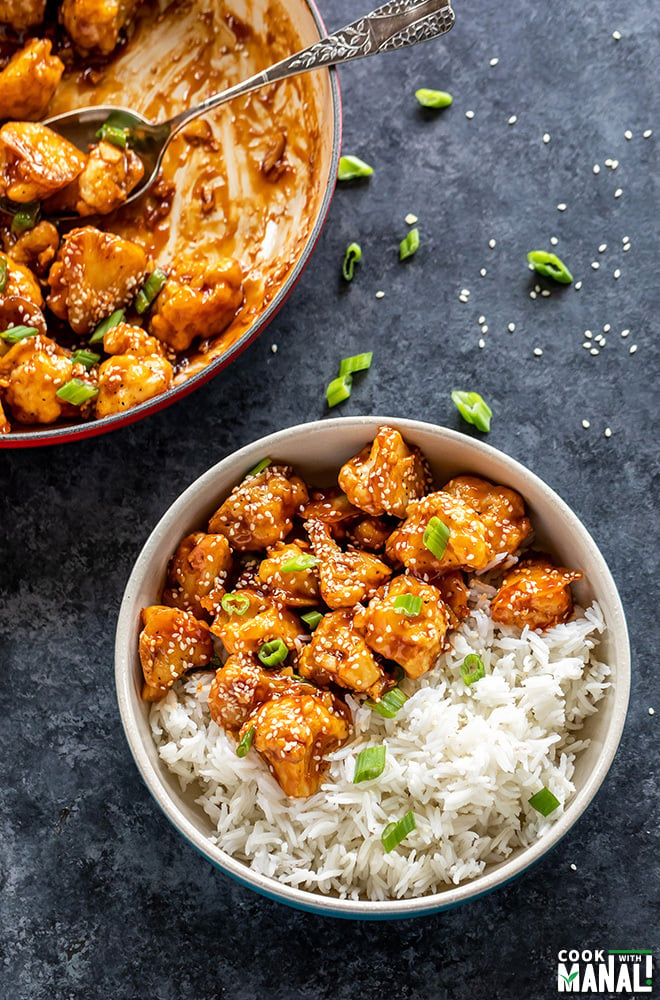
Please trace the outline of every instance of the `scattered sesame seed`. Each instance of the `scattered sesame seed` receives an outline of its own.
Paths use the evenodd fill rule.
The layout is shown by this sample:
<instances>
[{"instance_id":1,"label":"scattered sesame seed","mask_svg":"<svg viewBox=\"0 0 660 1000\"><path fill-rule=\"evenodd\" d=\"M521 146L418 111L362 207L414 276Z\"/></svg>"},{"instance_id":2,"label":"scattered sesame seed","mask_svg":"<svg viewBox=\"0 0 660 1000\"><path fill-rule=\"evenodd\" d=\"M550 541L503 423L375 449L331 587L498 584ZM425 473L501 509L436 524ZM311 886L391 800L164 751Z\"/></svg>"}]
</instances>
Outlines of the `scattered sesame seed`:
<instances>
[{"instance_id":1,"label":"scattered sesame seed","mask_svg":"<svg viewBox=\"0 0 660 1000\"><path fill-rule=\"evenodd\" d=\"M632 344L629 350L630 355L636 353L637 349L637 345L636 344Z\"/></svg>"},{"instance_id":2,"label":"scattered sesame seed","mask_svg":"<svg viewBox=\"0 0 660 1000\"><path fill-rule=\"evenodd\" d=\"M649 715L652 716L655 714L654 711L653 707L649 707L648 712Z\"/></svg>"},{"instance_id":3,"label":"scattered sesame seed","mask_svg":"<svg viewBox=\"0 0 660 1000\"><path fill-rule=\"evenodd\" d=\"M596 164L594 164L592 169L593 173L597 175L600 171L600 166L597 162Z\"/></svg>"},{"instance_id":4,"label":"scattered sesame seed","mask_svg":"<svg viewBox=\"0 0 660 1000\"><path fill-rule=\"evenodd\" d=\"M385 292L381 290L378 290L375 294L376 299L381 299L385 297Z\"/></svg>"},{"instance_id":5,"label":"scattered sesame seed","mask_svg":"<svg viewBox=\"0 0 660 1000\"><path fill-rule=\"evenodd\" d=\"M591 347L592 346L590 341L585 341L584 343L583 341L582 347L585 349L590 349Z\"/></svg>"},{"instance_id":6,"label":"scattered sesame seed","mask_svg":"<svg viewBox=\"0 0 660 1000\"><path fill-rule=\"evenodd\" d=\"M550 236L550 241L551 245L556 246L559 242L557 237L556 236L552 236L551 238Z\"/></svg>"},{"instance_id":7,"label":"scattered sesame seed","mask_svg":"<svg viewBox=\"0 0 660 1000\"><path fill-rule=\"evenodd\" d=\"M557 210L561 212L565 211L567 207L566 203L559 203L557 206Z\"/></svg>"},{"instance_id":8,"label":"scattered sesame seed","mask_svg":"<svg viewBox=\"0 0 660 1000\"><path fill-rule=\"evenodd\" d=\"M514 125L517 121L517 116L515 115L511 115L508 120L508 124L510 125Z\"/></svg>"},{"instance_id":9,"label":"scattered sesame seed","mask_svg":"<svg viewBox=\"0 0 660 1000\"><path fill-rule=\"evenodd\" d=\"M610 332L611 330L611 325L608 323L603 326L603 332L606 333Z\"/></svg>"},{"instance_id":10,"label":"scattered sesame seed","mask_svg":"<svg viewBox=\"0 0 660 1000\"><path fill-rule=\"evenodd\" d=\"M491 67L494 67L498 64L499 60L497 57L494 57L490 59L490 63L489 63Z\"/></svg>"},{"instance_id":11,"label":"scattered sesame seed","mask_svg":"<svg viewBox=\"0 0 660 1000\"><path fill-rule=\"evenodd\" d=\"M630 243L630 237L626 235L625 234L622 238L622 242L623 244Z\"/></svg>"},{"instance_id":12,"label":"scattered sesame seed","mask_svg":"<svg viewBox=\"0 0 660 1000\"><path fill-rule=\"evenodd\" d=\"M542 138L544 143L546 144L550 142L551 138L550 134L546 132L545 131Z\"/></svg>"},{"instance_id":13,"label":"scattered sesame seed","mask_svg":"<svg viewBox=\"0 0 660 1000\"><path fill-rule=\"evenodd\" d=\"M606 438L610 438L612 434L611 428L610 427L606 427L604 431L604 435Z\"/></svg>"},{"instance_id":14,"label":"scattered sesame seed","mask_svg":"<svg viewBox=\"0 0 660 1000\"><path fill-rule=\"evenodd\" d=\"M593 347L590 351L591 356L598 356L600 352L598 348Z\"/></svg>"},{"instance_id":15,"label":"scattered sesame seed","mask_svg":"<svg viewBox=\"0 0 660 1000\"><path fill-rule=\"evenodd\" d=\"M461 294L468 296L470 295L470 290L466 288L462 288L464 289L461 289Z\"/></svg>"},{"instance_id":16,"label":"scattered sesame seed","mask_svg":"<svg viewBox=\"0 0 660 1000\"><path fill-rule=\"evenodd\" d=\"M613 273L614 280L615 279L619 279L621 275L621 270L618 268L616 268Z\"/></svg>"},{"instance_id":17,"label":"scattered sesame seed","mask_svg":"<svg viewBox=\"0 0 660 1000\"><path fill-rule=\"evenodd\" d=\"M614 193L614 198L616 199L620 198L623 192L621 188L618 188Z\"/></svg>"},{"instance_id":18,"label":"scattered sesame seed","mask_svg":"<svg viewBox=\"0 0 660 1000\"><path fill-rule=\"evenodd\" d=\"M582 427L585 429L589 429L590 425L590 421L586 419L582 419Z\"/></svg>"},{"instance_id":19,"label":"scattered sesame seed","mask_svg":"<svg viewBox=\"0 0 660 1000\"><path fill-rule=\"evenodd\" d=\"M485 277L487 273L487 269L485 268L481 268L479 273L481 277Z\"/></svg>"},{"instance_id":20,"label":"scattered sesame seed","mask_svg":"<svg viewBox=\"0 0 660 1000\"><path fill-rule=\"evenodd\" d=\"M275 343L274 342L271 346L271 351L273 354L277 353L278 349L278 345Z\"/></svg>"},{"instance_id":21,"label":"scattered sesame seed","mask_svg":"<svg viewBox=\"0 0 660 1000\"><path fill-rule=\"evenodd\" d=\"M600 266L599 262L595 261L594 260L591 264L592 269L597 270L598 270Z\"/></svg>"},{"instance_id":22,"label":"scattered sesame seed","mask_svg":"<svg viewBox=\"0 0 660 1000\"><path fill-rule=\"evenodd\" d=\"M543 289L541 292L541 296L544 297L550 297L551 295L551 291L547 289Z\"/></svg>"},{"instance_id":23,"label":"scattered sesame seed","mask_svg":"<svg viewBox=\"0 0 660 1000\"><path fill-rule=\"evenodd\" d=\"M465 117L469 120L473 119L475 114L476 113L472 110L467 110L465 113Z\"/></svg>"},{"instance_id":24,"label":"scattered sesame seed","mask_svg":"<svg viewBox=\"0 0 660 1000\"><path fill-rule=\"evenodd\" d=\"M404 221L408 225L413 225L418 222L418 217L412 213L408 213L405 217Z\"/></svg>"},{"instance_id":25,"label":"scattered sesame seed","mask_svg":"<svg viewBox=\"0 0 660 1000\"><path fill-rule=\"evenodd\" d=\"M646 129L643 133L643 138L649 138L651 137L653 133L652 129Z\"/></svg>"},{"instance_id":26,"label":"scattered sesame seed","mask_svg":"<svg viewBox=\"0 0 660 1000\"><path fill-rule=\"evenodd\" d=\"M601 253L605 252L607 248L607 243L603 243L599 245L598 250Z\"/></svg>"},{"instance_id":27,"label":"scattered sesame seed","mask_svg":"<svg viewBox=\"0 0 660 1000\"><path fill-rule=\"evenodd\" d=\"M459 301L463 303L467 303L468 301L468 297L461 294L459 294L458 299L459 297Z\"/></svg>"},{"instance_id":28,"label":"scattered sesame seed","mask_svg":"<svg viewBox=\"0 0 660 1000\"><path fill-rule=\"evenodd\" d=\"M488 327L485 323L481 328L481 332L485 335L488 331Z\"/></svg>"},{"instance_id":29,"label":"scattered sesame seed","mask_svg":"<svg viewBox=\"0 0 660 1000\"><path fill-rule=\"evenodd\" d=\"M580 280L577 282L576 282L574 286L575 290L579 291L581 289L582 285L582 281Z\"/></svg>"},{"instance_id":30,"label":"scattered sesame seed","mask_svg":"<svg viewBox=\"0 0 660 1000\"><path fill-rule=\"evenodd\" d=\"M537 292L533 290L529 292L530 298L535 299L537 298Z\"/></svg>"},{"instance_id":31,"label":"scattered sesame seed","mask_svg":"<svg viewBox=\"0 0 660 1000\"><path fill-rule=\"evenodd\" d=\"M593 335L591 330L588 329L584 331L584 335L586 339L591 339Z\"/></svg>"},{"instance_id":32,"label":"scattered sesame seed","mask_svg":"<svg viewBox=\"0 0 660 1000\"><path fill-rule=\"evenodd\" d=\"M484 315L480 315L478 319L478 324L480 325L484 323L485 321L485 317Z\"/></svg>"},{"instance_id":33,"label":"scattered sesame seed","mask_svg":"<svg viewBox=\"0 0 660 1000\"><path fill-rule=\"evenodd\" d=\"M496 240L493 238L491 238L488 243L489 248L493 249L496 245Z\"/></svg>"},{"instance_id":34,"label":"scattered sesame seed","mask_svg":"<svg viewBox=\"0 0 660 1000\"><path fill-rule=\"evenodd\" d=\"M508 330L511 334L512 333L514 332L516 327L514 322L510 322L508 325Z\"/></svg>"},{"instance_id":35,"label":"scattered sesame seed","mask_svg":"<svg viewBox=\"0 0 660 1000\"><path fill-rule=\"evenodd\" d=\"M571 870L576 871L577 869L577 867L573 862L570 866Z\"/></svg>"},{"instance_id":36,"label":"scattered sesame seed","mask_svg":"<svg viewBox=\"0 0 660 1000\"><path fill-rule=\"evenodd\" d=\"M537 347L536 349L535 347L533 352L535 356L539 357L543 355L543 351L542 349Z\"/></svg>"},{"instance_id":37,"label":"scattered sesame seed","mask_svg":"<svg viewBox=\"0 0 660 1000\"><path fill-rule=\"evenodd\" d=\"M538 283L534 286L534 290L538 293L541 291L541 287Z\"/></svg>"},{"instance_id":38,"label":"scattered sesame seed","mask_svg":"<svg viewBox=\"0 0 660 1000\"><path fill-rule=\"evenodd\" d=\"M629 243L623 245L623 252L626 252L630 250L631 248L631 244Z\"/></svg>"},{"instance_id":39,"label":"scattered sesame seed","mask_svg":"<svg viewBox=\"0 0 660 1000\"><path fill-rule=\"evenodd\" d=\"M601 336L600 341L600 346L603 347L606 345L606 338Z\"/></svg>"},{"instance_id":40,"label":"scattered sesame seed","mask_svg":"<svg viewBox=\"0 0 660 1000\"><path fill-rule=\"evenodd\" d=\"M633 134L631 130L626 130L624 133L624 138L625 136L626 140L630 140L633 138Z\"/></svg>"},{"instance_id":41,"label":"scattered sesame seed","mask_svg":"<svg viewBox=\"0 0 660 1000\"><path fill-rule=\"evenodd\" d=\"M630 329L627 328L621 331L621 336L622 338L626 338L628 337L630 333Z\"/></svg>"},{"instance_id":42,"label":"scattered sesame seed","mask_svg":"<svg viewBox=\"0 0 660 1000\"><path fill-rule=\"evenodd\" d=\"M478 342L478 344L479 348L483 349L485 346L485 340L482 338L480 338Z\"/></svg>"},{"instance_id":43,"label":"scattered sesame seed","mask_svg":"<svg viewBox=\"0 0 660 1000\"><path fill-rule=\"evenodd\" d=\"M618 41L621 39L621 34L618 30L614 30L616 31L612 32L612 36L613 40Z\"/></svg>"}]
</instances>

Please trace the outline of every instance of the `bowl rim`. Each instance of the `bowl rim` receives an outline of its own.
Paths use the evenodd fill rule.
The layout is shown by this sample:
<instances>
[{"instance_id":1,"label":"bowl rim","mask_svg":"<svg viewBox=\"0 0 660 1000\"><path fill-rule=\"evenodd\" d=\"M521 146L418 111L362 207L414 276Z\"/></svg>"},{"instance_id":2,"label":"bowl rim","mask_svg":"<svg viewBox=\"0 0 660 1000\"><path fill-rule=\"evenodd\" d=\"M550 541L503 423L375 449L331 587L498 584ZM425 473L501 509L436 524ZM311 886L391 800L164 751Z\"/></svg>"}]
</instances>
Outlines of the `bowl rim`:
<instances>
[{"instance_id":1,"label":"bowl rim","mask_svg":"<svg viewBox=\"0 0 660 1000\"><path fill-rule=\"evenodd\" d=\"M571 829L593 799L608 772L617 750L626 718L630 688L630 645L623 607L613 577L595 541L574 512L539 476L499 449L444 426L405 418L377 415L334 418L293 425L253 441L213 465L184 490L155 525L136 560L124 593L117 623L115 651L115 684L121 720L134 761L158 806L188 842L214 866L260 894L299 909L348 919L399 919L439 912L482 896L507 883L541 859ZM257 873L213 844L182 815L144 747L137 721L134 688L132 684L130 643L135 641L134 595L144 574L141 568L161 548L163 539L171 537L171 527L200 490L234 466L249 468L262 455L276 453L278 448L301 434L347 429L371 432L384 423L395 426L405 435L414 431L437 434L493 460L506 464L522 479L546 496L581 536L615 611L607 624L616 647L612 660L617 669L609 727L595 767L548 833L510 858L471 880L426 896L380 901L343 899L289 886Z\"/></svg>"},{"instance_id":2,"label":"bowl rim","mask_svg":"<svg viewBox=\"0 0 660 1000\"><path fill-rule=\"evenodd\" d=\"M215 377L255 341L276 315L290 296L310 260L326 221L336 186L343 126L342 106L337 69L333 66L320 69L329 76L332 117L332 149L327 182L315 222L298 260L268 307L228 350L185 381L161 394L122 413L110 415L97 420L41 430L11 432L0 436L0 449L40 447L98 436L136 422L171 405ZM328 33L315 0L301 0L309 9L321 39Z\"/></svg>"}]
</instances>

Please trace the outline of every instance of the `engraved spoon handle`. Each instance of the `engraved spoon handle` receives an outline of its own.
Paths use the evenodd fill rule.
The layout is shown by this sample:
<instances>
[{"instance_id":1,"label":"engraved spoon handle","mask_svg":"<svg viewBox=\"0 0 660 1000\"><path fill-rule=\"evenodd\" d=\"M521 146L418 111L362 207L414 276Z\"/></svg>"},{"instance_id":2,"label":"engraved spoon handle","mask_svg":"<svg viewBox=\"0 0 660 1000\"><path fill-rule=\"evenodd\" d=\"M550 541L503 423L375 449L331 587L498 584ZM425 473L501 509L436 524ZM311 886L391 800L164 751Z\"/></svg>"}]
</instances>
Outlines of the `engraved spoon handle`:
<instances>
[{"instance_id":1,"label":"engraved spoon handle","mask_svg":"<svg viewBox=\"0 0 660 1000\"><path fill-rule=\"evenodd\" d=\"M339 64L371 55L400 48L440 36L451 29L455 19L450 0L391 0L382 6L297 53L229 89L210 97L195 107L182 112L165 123L170 126L172 136L188 121L238 96L244 95L262 86L315 68Z\"/></svg>"}]
</instances>

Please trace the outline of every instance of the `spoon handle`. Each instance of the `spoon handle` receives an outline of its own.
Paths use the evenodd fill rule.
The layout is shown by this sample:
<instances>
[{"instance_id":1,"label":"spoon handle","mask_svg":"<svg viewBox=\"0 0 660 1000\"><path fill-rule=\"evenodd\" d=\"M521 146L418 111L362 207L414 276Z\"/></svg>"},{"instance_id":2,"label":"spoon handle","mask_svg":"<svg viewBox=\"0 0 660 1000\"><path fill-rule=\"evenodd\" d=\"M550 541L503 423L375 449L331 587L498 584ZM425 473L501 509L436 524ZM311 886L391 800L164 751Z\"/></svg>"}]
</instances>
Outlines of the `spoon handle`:
<instances>
[{"instance_id":1,"label":"spoon handle","mask_svg":"<svg viewBox=\"0 0 660 1000\"><path fill-rule=\"evenodd\" d=\"M455 19L450 0L391 0L381 7L267 69L228 89L210 97L195 107L185 110L170 120L171 135L180 130L186 122L238 96L244 95L260 87L312 69L339 64L355 59L408 46L440 36L451 29Z\"/></svg>"}]
</instances>

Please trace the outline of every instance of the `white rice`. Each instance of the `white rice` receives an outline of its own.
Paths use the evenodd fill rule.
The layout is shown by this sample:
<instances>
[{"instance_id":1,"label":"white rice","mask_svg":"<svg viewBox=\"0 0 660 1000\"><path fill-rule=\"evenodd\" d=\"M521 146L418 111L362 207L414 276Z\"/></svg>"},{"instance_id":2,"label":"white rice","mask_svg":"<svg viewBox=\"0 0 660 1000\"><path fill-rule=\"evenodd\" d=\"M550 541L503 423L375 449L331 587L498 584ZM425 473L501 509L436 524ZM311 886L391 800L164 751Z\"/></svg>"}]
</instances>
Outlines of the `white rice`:
<instances>
[{"instance_id":1,"label":"white rice","mask_svg":"<svg viewBox=\"0 0 660 1000\"><path fill-rule=\"evenodd\" d=\"M393 720L384 719L348 696L354 723L355 738L330 756L330 767L319 792L307 799L288 799L256 752L238 759L234 740L211 720L207 702L212 674L196 674L180 681L151 711L151 727L162 760L179 779L183 790L192 784L200 793L195 800L210 819L213 843L255 870L291 886L347 898L378 900L424 895L478 876L488 864L503 861L515 848L530 844L550 829L575 791L572 780L575 755L589 744L575 736L608 687L609 668L591 654L605 628L599 605L576 611L574 619L541 633L493 625L488 609L493 588L478 582L471 593L476 605L433 671L416 681L401 682L409 698ZM353 785L355 760L361 748L382 743L387 747L385 771L378 779ZM380 837L384 826L413 809L417 827L397 848L386 854ZM469 688L463 681L459 665L471 651L482 655L487 675ZM544 785L559 799L560 806L546 819L527 800Z\"/></svg>"}]
</instances>

